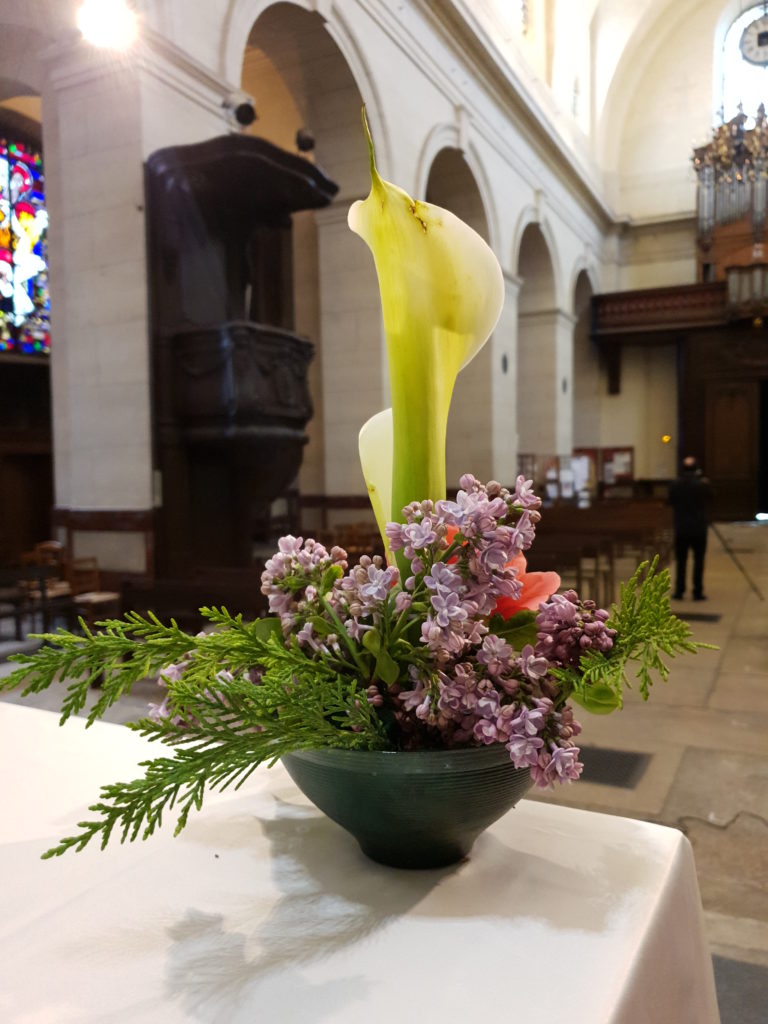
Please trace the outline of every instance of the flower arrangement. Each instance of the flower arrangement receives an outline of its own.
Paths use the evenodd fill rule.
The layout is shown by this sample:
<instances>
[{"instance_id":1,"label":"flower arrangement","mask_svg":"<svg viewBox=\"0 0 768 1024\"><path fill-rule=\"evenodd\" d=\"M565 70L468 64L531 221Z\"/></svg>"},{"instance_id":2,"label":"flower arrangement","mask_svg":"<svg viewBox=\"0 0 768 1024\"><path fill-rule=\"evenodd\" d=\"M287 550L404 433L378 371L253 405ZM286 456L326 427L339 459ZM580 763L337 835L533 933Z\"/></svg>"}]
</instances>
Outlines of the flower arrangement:
<instances>
[{"instance_id":1,"label":"flower arrangement","mask_svg":"<svg viewBox=\"0 0 768 1024\"><path fill-rule=\"evenodd\" d=\"M444 435L455 376L484 343L497 321L503 300L502 273L490 248L449 212L416 200L378 176L369 135L372 193L350 210L350 224L371 246L379 278L389 358L392 408L373 417L360 432L361 462L387 556L363 557L350 567L343 549L285 536L261 576L271 616L249 622L223 608L200 609L211 627L196 636L137 613L99 623L96 631L47 633L45 646L35 654L15 656L21 667L0 683L4 690L25 684L25 694L65 682L61 722L84 707L92 681L102 680L101 693L88 717L89 726L141 678L158 674L165 698L130 728L171 748L172 754L145 762L143 778L105 786L89 820L43 856L81 849L97 836L103 848L115 833L124 841L152 835L167 810L177 810L177 834L208 790L240 784L260 765L297 751L324 748L404 751L503 745L516 768L527 768L537 786L576 780L581 771L573 704L601 715L620 708L631 662L645 699L655 675L668 676L662 656L697 650L687 625L669 611L669 573L645 562L621 589L621 602L607 611L560 587L558 574L528 572L524 553L534 543L541 503L522 476L511 490L464 475L455 500L446 500Z\"/></svg>"}]
</instances>

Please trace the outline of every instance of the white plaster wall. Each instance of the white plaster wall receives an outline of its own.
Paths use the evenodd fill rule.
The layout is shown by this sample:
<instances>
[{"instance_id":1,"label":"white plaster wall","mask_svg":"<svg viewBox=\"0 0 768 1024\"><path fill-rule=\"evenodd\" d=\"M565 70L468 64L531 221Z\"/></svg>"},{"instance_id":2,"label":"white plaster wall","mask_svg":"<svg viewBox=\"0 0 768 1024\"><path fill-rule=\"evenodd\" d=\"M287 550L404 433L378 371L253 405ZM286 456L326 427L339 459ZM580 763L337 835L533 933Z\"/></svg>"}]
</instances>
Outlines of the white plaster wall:
<instances>
[{"instance_id":1,"label":"white plaster wall","mask_svg":"<svg viewBox=\"0 0 768 1024\"><path fill-rule=\"evenodd\" d=\"M635 477L653 479L674 477L676 473L674 439L677 425L677 385L674 346L661 346L651 349L624 347L622 354L621 377L621 393L617 395L604 395L601 411L601 429L600 444L604 447L633 446L635 451ZM665 434L669 434L673 441L666 445L660 439Z\"/></svg>"},{"instance_id":2,"label":"white plaster wall","mask_svg":"<svg viewBox=\"0 0 768 1024\"><path fill-rule=\"evenodd\" d=\"M695 209L695 178L691 165L692 148L709 140L712 121L712 101L716 31L725 5L722 0L682 1L676 5L666 4L652 31L643 38L643 50L629 49L623 56L624 65L612 102L606 105L603 131L606 137L604 155L607 189L618 215L628 214L634 218L658 218Z\"/></svg>"},{"instance_id":3,"label":"white plaster wall","mask_svg":"<svg viewBox=\"0 0 768 1024\"><path fill-rule=\"evenodd\" d=\"M52 358L56 504L81 509L146 509L152 507L152 475L143 160L158 147L201 140L226 129L219 100L210 84L196 81L186 68L170 67L166 55L144 44L125 58L103 55L78 41L59 49L45 62L44 139L51 233Z\"/></svg>"},{"instance_id":4,"label":"white plaster wall","mask_svg":"<svg viewBox=\"0 0 768 1024\"><path fill-rule=\"evenodd\" d=\"M118 65L83 66L90 56L66 54L61 62L51 64L44 94L44 139L49 189L53 392L56 502L61 506L75 508L147 508L151 505L148 367L146 331L146 301L140 99L135 71Z\"/></svg>"},{"instance_id":5,"label":"white plaster wall","mask_svg":"<svg viewBox=\"0 0 768 1024\"><path fill-rule=\"evenodd\" d=\"M623 289L635 289L696 283L697 275L696 221L693 217L629 226L622 234L620 246L621 264L618 286Z\"/></svg>"},{"instance_id":6,"label":"white plaster wall","mask_svg":"<svg viewBox=\"0 0 768 1024\"><path fill-rule=\"evenodd\" d=\"M102 569L108 567L111 571L138 573L146 573L146 538L142 532L126 531L114 531L88 532L75 530L72 534L72 551L75 558L88 557L95 558Z\"/></svg>"}]
</instances>

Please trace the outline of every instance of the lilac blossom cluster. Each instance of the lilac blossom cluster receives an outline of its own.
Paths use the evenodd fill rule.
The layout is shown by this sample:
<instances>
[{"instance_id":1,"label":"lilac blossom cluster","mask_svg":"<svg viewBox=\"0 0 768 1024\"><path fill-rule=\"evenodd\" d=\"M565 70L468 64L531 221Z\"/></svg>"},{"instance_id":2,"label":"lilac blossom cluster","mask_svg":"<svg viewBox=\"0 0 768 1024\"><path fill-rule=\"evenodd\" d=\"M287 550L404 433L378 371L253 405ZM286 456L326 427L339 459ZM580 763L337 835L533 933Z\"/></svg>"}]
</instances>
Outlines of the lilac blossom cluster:
<instances>
[{"instance_id":1,"label":"lilac blossom cluster","mask_svg":"<svg viewBox=\"0 0 768 1024\"><path fill-rule=\"evenodd\" d=\"M446 664L480 645L488 630L487 620L493 612L500 597L521 598L522 587L518 570L510 563L533 543L540 502L530 491L530 482L521 477L513 494L493 480L486 487L469 474L461 478L456 500L414 503L403 509L405 524L391 523L385 528L392 552L401 550L409 561L412 575L405 580L405 592L415 593L420 582L429 590L429 607L421 626L421 640L427 647L438 665ZM456 547L454 555L446 560L434 557L439 554ZM457 535L466 543L455 544Z\"/></svg>"},{"instance_id":2,"label":"lilac blossom cluster","mask_svg":"<svg viewBox=\"0 0 768 1024\"><path fill-rule=\"evenodd\" d=\"M298 537L281 537L277 554L267 562L261 583L272 613L279 616L286 639L293 638L308 658L326 660L342 674L354 673L368 702L388 718L392 740L401 749L504 744L515 767L527 768L538 786L577 779L582 769L574 739L581 729L566 702L557 669L578 669L580 654L589 648L607 654L616 633L606 625L608 614L570 591L560 595L548 591L536 614L518 616L516 628L524 628L525 643L514 627L507 633L508 618L527 608L524 589L535 574L526 574L523 553L533 542L541 504L522 475L511 492L493 480L486 485L466 474L455 500L415 502L403 509L403 521L385 527L389 548L410 571L404 575L380 556L365 556L347 572L346 552Z\"/></svg>"},{"instance_id":3,"label":"lilac blossom cluster","mask_svg":"<svg viewBox=\"0 0 768 1024\"><path fill-rule=\"evenodd\" d=\"M543 608L537 620L538 634L537 651L550 660L562 666L578 667L581 654L591 648L606 654L612 647L617 632L606 625L608 611L598 608L593 601L581 601L574 590L569 590L562 594L555 594Z\"/></svg>"}]
</instances>

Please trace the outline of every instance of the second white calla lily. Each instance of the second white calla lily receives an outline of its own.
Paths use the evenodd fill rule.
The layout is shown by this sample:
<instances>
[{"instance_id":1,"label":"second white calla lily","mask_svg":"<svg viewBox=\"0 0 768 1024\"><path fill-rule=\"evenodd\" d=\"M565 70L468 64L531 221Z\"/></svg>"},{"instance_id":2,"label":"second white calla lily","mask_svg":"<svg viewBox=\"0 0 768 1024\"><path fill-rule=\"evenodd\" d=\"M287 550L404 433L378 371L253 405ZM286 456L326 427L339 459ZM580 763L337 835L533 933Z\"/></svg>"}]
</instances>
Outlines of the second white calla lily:
<instances>
[{"instance_id":1,"label":"second white calla lily","mask_svg":"<svg viewBox=\"0 0 768 1024\"><path fill-rule=\"evenodd\" d=\"M392 404L391 423L379 413L360 430L360 455L367 486L383 534L382 518L402 521L401 508L415 500L445 498L445 449L448 414L456 376L488 339L501 313L504 299L503 273L492 250L474 230L446 209L415 200L399 187L381 179L376 168L373 147L364 117L370 152L372 187L368 198L354 203L348 215L349 227L363 238L373 253L379 283L387 347Z\"/></svg>"}]
</instances>

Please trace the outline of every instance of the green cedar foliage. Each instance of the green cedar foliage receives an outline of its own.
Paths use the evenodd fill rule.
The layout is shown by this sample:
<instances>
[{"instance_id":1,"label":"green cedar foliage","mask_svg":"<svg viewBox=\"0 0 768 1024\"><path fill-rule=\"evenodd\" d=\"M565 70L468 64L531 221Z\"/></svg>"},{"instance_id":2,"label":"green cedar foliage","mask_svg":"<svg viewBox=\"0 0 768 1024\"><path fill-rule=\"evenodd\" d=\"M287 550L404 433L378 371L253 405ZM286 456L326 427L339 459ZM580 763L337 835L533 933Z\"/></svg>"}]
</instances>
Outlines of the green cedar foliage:
<instances>
[{"instance_id":1,"label":"green cedar foliage","mask_svg":"<svg viewBox=\"0 0 768 1024\"><path fill-rule=\"evenodd\" d=\"M102 787L100 800L89 808L99 817L78 823L79 834L66 838L42 856L48 857L83 848L90 840L100 836L102 849L116 832L122 841L148 838L161 823L165 811L177 810L176 834L184 827L191 809L200 809L205 791L240 785L259 764L276 762L283 754L299 749L326 747L375 749L389 745L383 727L356 677L342 676L323 661L309 661L294 640L285 647L277 620L263 619L248 623L222 609L202 609L215 630L195 637L180 630L175 622L165 626L155 618L130 614L123 620L107 620L97 634L86 630L83 637L63 631L44 635L47 644L35 654L15 656L21 667L0 682L0 689L11 689L25 682L24 694L41 690L62 678L70 680L63 703L62 722L84 706L91 682L102 677L102 694L87 718L89 726L137 681L183 659L185 671L179 680L167 679L169 717L158 722L145 719L128 726L144 736L173 747L173 755L142 762L144 777ZM261 678L255 684L250 673L254 666L260 666Z\"/></svg>"},{"instance_id":2,"label":"green cedar foliage","mask_svg":"<svg viewBox=\"0 0 768 1024\"><path fill-rule=\"evenodd\" d=\"M569 698L592 713L605 714L623 706L623 687L632 687L628 672L633 662L641 696L647 701L656 673L663 680L668 679L669 669L661 655L671 657L683 653L694 653L700 648L711 648L713 646L692 641L689 624L676 617L669 606L670 577L668 569L657 572L658 556L651 562L642 562L629 581L621 584L619 605L613 604L606 624L617 631L612 649L606 654L590 649L581 656L578 670L571 668L558 669L553 673L563 687L562 704Z\"/></svg>"}]
</instances>

